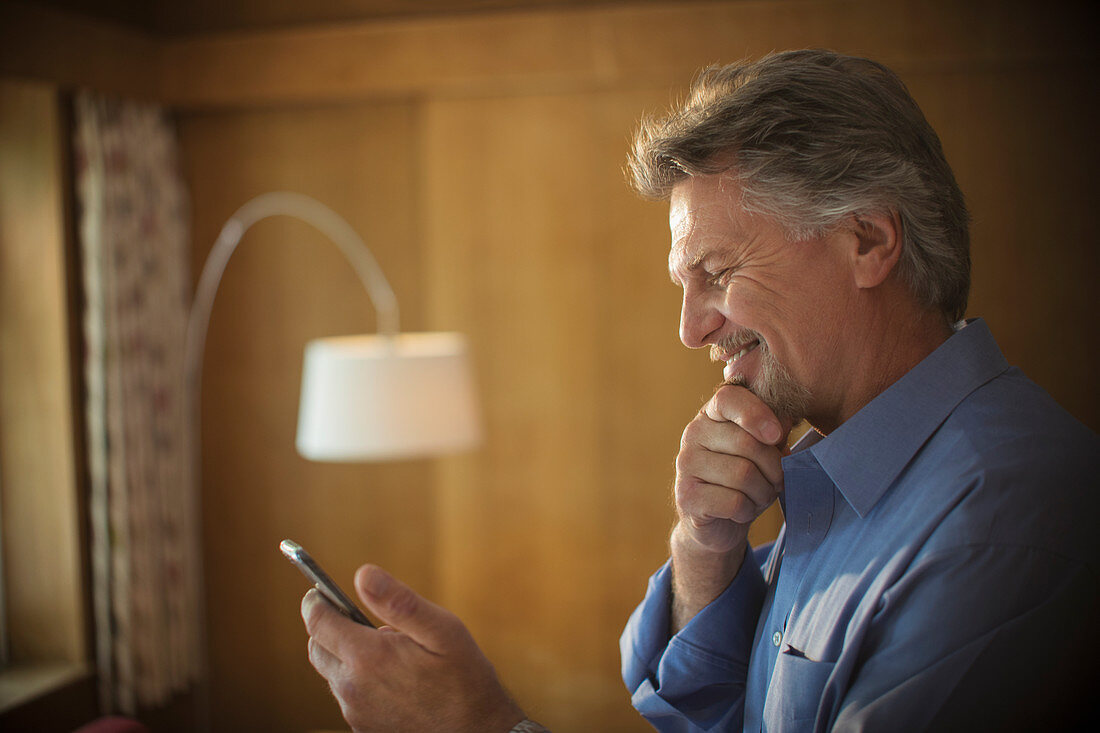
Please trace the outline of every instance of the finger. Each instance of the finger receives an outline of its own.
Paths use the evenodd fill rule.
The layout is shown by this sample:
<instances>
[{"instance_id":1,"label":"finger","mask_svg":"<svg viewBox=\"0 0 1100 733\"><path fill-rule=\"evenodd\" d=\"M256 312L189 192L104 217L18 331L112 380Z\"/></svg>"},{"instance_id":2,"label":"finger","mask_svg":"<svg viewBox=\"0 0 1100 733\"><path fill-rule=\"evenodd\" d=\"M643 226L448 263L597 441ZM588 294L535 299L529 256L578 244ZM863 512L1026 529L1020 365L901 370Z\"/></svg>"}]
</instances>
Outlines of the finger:
<instances>
[{"instance_id":1,"label":"finger","mask_svg":"<svg viewBox=\"0 0 1100 733\"><path fill-rule=\"evenodd\" d=\"M764 475L756 464L747 458L703 451L683 452L677 459L677 485L696 482L718 486L727 492L737 492L743 494L758 506L766 506L777 496L779 488Z\"/></svg>"},{"instance_id":2,"label":"finger","mask_svg":"<svg viewBox=\"0 0 1100 733\"><path fill-rule=\"evenodd\" d=\"M778 486L782 483L782 454L776 447L763 443L734 423L728 422L716 422L703 414L687 426L685 430L681 447L681 455L694 453L700 448L710 453L731 456L741 456L751 461L771 484ZM736 486L719 480L714 483Z\"/></svg>"},{"instance_id":3,"label":"finger","mask_svg":"<svg viewBox=\"0 0 1100 733\"><path fill-rule=\"evenodd\" d=\"M722 385L703 408L703 412L712 420L736 423L758 440L770 445L779 444L790 430L759 397L746 387L735 385Z\"/></svg>"},{"instance_id":4,"label":"finger","mask_svg":"<svg viewBox=\"0 0 1100 733\"><path fill-rule=\"evenodd\" d=\"M372 632L373 630L356 623L342 614L315 589L310 589L302 599L301 612L308 634L332 654L342 659L350 655L350 645L359 641L364 632Z\"/></svg>"},{"instance_id":5,"label":"finger","mask_svg":"<svg viewBox=\"0 0 1100 733\"><path fill-rule=\"evenodd\" d=\"M443 653L450 650L468 636L462 623L447 610L421 597L406 585L376 566L364 564L355 574L355 585L360 598L378 618L402 632L426 649L435 653Z\"/></svg>"},{"instance_id":6,"label":"finger","mask_svg":"<svg viewBox=\"0 0 1100 733\"><path fill-rule=\"evenodd\" d=\"M340 659L322 646L316 639L310 637L307 644L307 656L312 665L325 679L330 681L339 675L343 666Z\"/></svg>"},{"instance_id":7,"label":"finger","mask_svg":"<svg viewBox=\"0 0 1100 733\"><path fill-rule=\"evenodd\" d=\"M758 500L747 493L699 480L685 479L676 483L675 492L676 507L682 519L691 522L694 527L700 527L714 520L728 520L741 524L749 524L759 516L775 498L774 492Z\"/></svg>"}]
</instances>

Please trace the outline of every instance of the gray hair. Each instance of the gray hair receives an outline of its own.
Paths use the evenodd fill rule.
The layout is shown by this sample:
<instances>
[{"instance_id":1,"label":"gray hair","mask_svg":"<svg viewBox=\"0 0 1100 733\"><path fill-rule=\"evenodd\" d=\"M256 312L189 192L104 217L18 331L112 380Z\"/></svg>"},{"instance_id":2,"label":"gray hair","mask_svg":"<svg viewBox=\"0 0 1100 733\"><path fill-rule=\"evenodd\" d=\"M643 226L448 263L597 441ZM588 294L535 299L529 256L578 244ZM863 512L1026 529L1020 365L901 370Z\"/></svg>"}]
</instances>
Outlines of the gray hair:
<instances>
[{"instance_id":1,"label":"gray hair","mask_svg":"<svg viewBox=\"0 0 1100 733\"><path fill-rule=\"evenodd\" d=\"M675 182L692 175L727 173L735 177L743 192L742 206L749 212L770 216L794 241L822 235L848 217L863 214L898 214L904 242L896 273L924 305L941 310L952 322L964 316L970 283L969 218L963 196L942 151L940 140L897 75L877 62L821 50L804 50L771 54L755 62L708 67L694 80L687 99L663 117L644 118L636 131L627 172L636 191L649 198L667 199Z\"/></svg>"}]
</instances>

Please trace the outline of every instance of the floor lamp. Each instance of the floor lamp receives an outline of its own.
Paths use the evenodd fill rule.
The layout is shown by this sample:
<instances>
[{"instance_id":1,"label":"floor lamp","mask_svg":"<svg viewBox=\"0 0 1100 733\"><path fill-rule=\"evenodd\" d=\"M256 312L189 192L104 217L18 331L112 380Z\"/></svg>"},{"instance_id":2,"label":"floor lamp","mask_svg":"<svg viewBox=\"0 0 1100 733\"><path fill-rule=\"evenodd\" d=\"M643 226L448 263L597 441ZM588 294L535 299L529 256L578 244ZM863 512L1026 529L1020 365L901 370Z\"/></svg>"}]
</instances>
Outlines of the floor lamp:
<instances>
[{"instance_id":1,"label":"floor lamp","mask_svg":"<svg viewBox=\"0 0 1100 733\"><path fill-rule=\"evenodd\" d=\"M201 368L207 330L215 296L225 268L245 232L258 221L272 216L289 216L307 222L335 243L355 270L377 313L378 333L311 340L305 348L296 445L300 455L315 461L376 461L433 456L470 449L481 442L480 423L465 338L459 333L400 333L397 298L369 248L344 219L316 200L297 193L273 192L257 196L238 209L224 225L203 267L190 311L184 354L185 398L192 421L186 433L189 439L187 484L193 495L194 526L199 529L201 491L199 451ZM199 715L202 726L209 727L205 622L203 610L200 615L199 663L200 667ZM202 577L202 553L198 535L195 542L198 576ZM204 596L201 581L195 595L204 610Z\"/></svg>"}]
</instances>

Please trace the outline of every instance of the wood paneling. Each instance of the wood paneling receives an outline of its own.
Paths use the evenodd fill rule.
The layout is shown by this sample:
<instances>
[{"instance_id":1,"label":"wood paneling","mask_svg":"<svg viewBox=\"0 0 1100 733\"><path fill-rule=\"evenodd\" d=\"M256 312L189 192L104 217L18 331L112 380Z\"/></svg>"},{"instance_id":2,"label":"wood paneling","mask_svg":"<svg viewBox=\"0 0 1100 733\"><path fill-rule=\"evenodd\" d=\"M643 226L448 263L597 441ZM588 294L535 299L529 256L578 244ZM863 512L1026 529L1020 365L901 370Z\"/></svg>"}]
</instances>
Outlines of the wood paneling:
<instances>
[{"instance_id":1,"label":"wood paneling","mask_svg":"<svg viewBox=\"0 0 1100 733\"><path fill-rule=\"evenodd\" d=\"M634 199L620 172L628 133L641 111L663 108L698 63L795 45L821 45L881 56L897 65L939 131L973 209L976 284L971 312L989 319L1009 355L1094 428L1100 424L1096 393L1085 373L1097 341L1084 299L1096 271L1086 212L1096 189L1087 178L1096 156L1085 117L1076 112L1088 80L1073 42L1062 53L1054 41L1075 31L1043 19L1031 35L985 6L792 2L748 2L553 14L544 28L522 15L197 40L193 48L224 55L188 79L183 103L244 105L244 112L186 113L182 126L193 185L200 255L234 205L265 188L304 186L350 216L382 195L399 248L371 236L369 218L354 219L398 282L404 308L418 308L422 327L469 333L485 408L487 443L479 452L418 467L341 468L381 475L383 489L339 488L340 471L310 466L315 501L306 505L298 494L306 474L289 454L304 303L319 298L321 311L363 299L349 273L317 261L324 244L296 256L278 231L258 232L269 252L243 251L229 268L212 330L205 418L207 552L215 678L217 719L289 730L288 719L334 725L334 706L310 680L288 596L298 597L297 579L278 578L285 588L247 577L265 563L279 565L266 545L297 522L315 530L331 522L347 538L316 551L342 578L368 558L388 566L465 619L524 708L559 731L644 730L619 682L617 636L652 570L663 560L672 513L668 492L679 433L720 376L703 353L689 353L676 340L679 294L666 275L666 207ZM257 702L272 689L271 668L294 669L297 712L271 713ZM236 632L252 607L243 598L264 598L265 650ZM378 161L355 152L389 144L391 186L377 185ZM414 501L382 500L404 481L419 485ZM375 99L347 105L302 106L302 99ZM774 534L779 518L773 511L754 534L758 541ZM251 437L238 436L214 414L253 426ZM177 64L200 57L176 44ZM258 99L287 106L248 110ZM973 27L978 36L943 29Z\"/></svg>"},{"instance_id":2,"label":"wood paneling","mask_svg":"<svg viewBox=\"0 0 1100 733\"><path fill-rule=\"evenodd\" d=\"M482 12L533 8L538 9L615 4L616 0L313 0L306 4L298 0L190 0L186 3L175 0L29 0L37 3L138 27L148 31L177 36L237 30L261 30L398 17L455 15Z\"/></svg>"},{"instance_id":3,"label":"wood paneling","mask_svg":"<svg viewBox=\"0 0 1100 733\"><path fill-rule=\"evenodd\" d=\"M322 0L306 3L295 0L241 0L231 3L215 0L194 0L184 3L167 0L158 0L156 27L166 32L177 34L207 33L227 30L284 27L374 19L398 16L436 16L530 7L539 8L608 4L608 0Z\"/></svg>"},{"instance_id":4,"label":"wood paneling","mask_svg":"<svg viewBox=\"0 0 1100 733\"><path fill-rule=\"evenodd\" d=\"M303 544L347 589L356 566L368 560L382 564L422 589L434 586L433 562L438 549L433 533L434 491L426 462L346 465L308 463L295 454L294 443L302 348L308 338L374 330L374 315L364 290L336 247L307 225L284 217L261 221L246 234L224 274L212 315L203 370L202 419L204 552L214 730L298 731L315 727L338 727L342 720L326 686L307 661L298 604L308 585L276 548L286 536ZM415 120L409 107L400 104L184 116L180 122L187 176L193 183L195 274L225 220L250 197L269 190L292 190L316 197L344 216L371 246L398 293L406 329L422 328L418 295L423 289L414 210Z\"/></svg>"},{"instance_id":5,"label":"wood paneling","mask_svg":"<svg viewBox=\"0 0 1100 733\"><path fill-rule=\"evenodd\" d=\"M98 21L52 9L39 7L24 2L0 2L0 73L7 77L46 81L64 88L85 87L134 98L149 99L159 97L161 44L147 34L114 23Z\"/></svg>"},{"instance_id":6,"label":"wood paneling","mask_svg":"<svg viewBox=\"0 0 1100 733\"><path fill-rule=\"evenodd\" d=\"M875 57L900 71L1037 65L1096 58L1087 3L1063 2L1039 5L1029 0L903 0L748 0L739 2L678 2L386 21L314 28L204 36L171 42L164 47L162 95L176 105L241 105L376 97L380 95L483 95L548 93L567 90L641 88L683 84L700 66L787 48L826 46Z\"/></svg>"},{"instance_id":7,"label":"wood paneling","mask_svg":"<svg viewBox=\"0 0 1100 733\"><path fill-rule=\"evenodd\" d=\"M666 207L633 199L620 175L629 131L640 113L665 107L699 65L790 47L821 46L874 56L899 70L939 133L973 211L974 288L970 312L988 319L1011 362L1017 363L1093 429L1100 429L1100 403L1091 375L1098 343L1089 290L1100 274L1091 222L1098 154L1091 123L1095 58L1085 3L822 0L674 3L397 21L192 38L158 46L164 73L154 88L179 109L185 168L193 190L196 271L225 219L250 196L279 187L313 194L347 217L373 248L397 289L408 329L464 329L471 337L489 433L481 451L441 461L361 466L308 465L292 453L301 346L308 336L373 329L369 303L338 251L301 223L272 220L256 225L229 266L214 310L204 371L204 524L214 719L222 730L291 730L341 726L337 708L306 660L297 604L305 584L274 550L284 535L302 541L344 584L361 561L377 561L463 616L523 706L560 732L642 730L618 679L617 636L649 573L663 560L672 514L668 492L679 433L720 376L703 353L689 353L676 340L679 294L666 278ZM766 538L777 526L774 512L755 535Z\"/></svg>"},{"instance_id":8,"label":"wood paneling","mask_svg":"<svg viewBox=\"0 0 1100 733\"><path fill-rule=\"evenodd\" d=\"M676 343L677 295L664 273L663 212L632 197L621 183L622 136L638 109L655 101L653 93L465 100L432 104L426 111L425 202L429 314L440 326L468 332L474 345L487 420L487 446L478 455L441 462L439 470L440 599L465 618L527 711L556 730L644 730L617 678L619 632L652 569L663 561L669 519L667 487L681 424L692 414L707 383L699 365Z\"/></svg>"},{"instance_id":9,"label":"wood paneling","mask_svg":"<svg viewBox=\"0 0 1100 733\"><path fill-rule=\"evenodd\" d=\"M0 482L2 486L3 592L11 662L86 662L86 644L74 455L63 215L60 112L55 88L0 80Z\"/></svg>"}]
</instances>

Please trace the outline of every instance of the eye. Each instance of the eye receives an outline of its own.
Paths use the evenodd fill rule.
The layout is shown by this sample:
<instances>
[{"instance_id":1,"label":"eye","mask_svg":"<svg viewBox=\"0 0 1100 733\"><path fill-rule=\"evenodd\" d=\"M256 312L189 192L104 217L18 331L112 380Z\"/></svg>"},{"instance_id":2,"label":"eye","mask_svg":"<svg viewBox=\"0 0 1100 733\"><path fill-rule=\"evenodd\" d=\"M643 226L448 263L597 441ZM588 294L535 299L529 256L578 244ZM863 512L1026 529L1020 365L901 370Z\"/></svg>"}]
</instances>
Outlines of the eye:
<instances>
[{"instance_id":1,"label":"eye","mask_svg":"<svg viewBox=\"0 0 1100 733\"><path fill-rule=\"evenodd\" d=\"M718 287L724 287L728 285L734 273L736 268L729 267L712 274L708 273L706 281L708 285Z\"/></svg>"}]
</instances>

